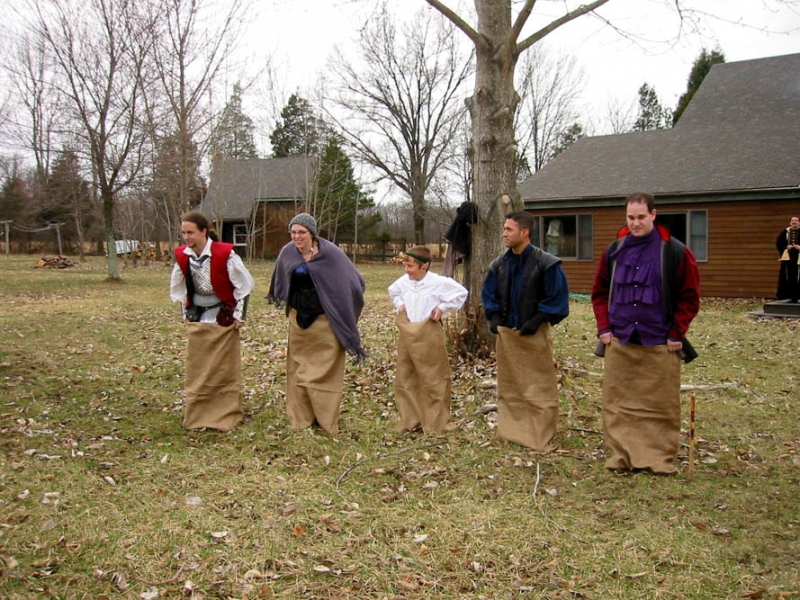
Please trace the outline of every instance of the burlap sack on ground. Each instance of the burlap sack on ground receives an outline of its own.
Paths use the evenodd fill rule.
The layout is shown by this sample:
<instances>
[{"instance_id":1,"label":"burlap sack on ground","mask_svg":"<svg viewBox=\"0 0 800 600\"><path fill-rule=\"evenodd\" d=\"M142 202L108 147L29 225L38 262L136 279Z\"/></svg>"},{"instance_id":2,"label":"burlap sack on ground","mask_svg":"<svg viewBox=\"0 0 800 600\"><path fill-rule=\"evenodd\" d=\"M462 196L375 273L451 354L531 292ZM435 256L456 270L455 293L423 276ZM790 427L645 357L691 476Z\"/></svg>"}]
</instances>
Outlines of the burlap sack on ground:
<instances>
[{"instance_id":1,"label":"burlap sack on ground","mask_svg":"<svg viewBox=\"0 0 800 600\"><path fill-rule=\"evenodd\" d=\"M420 426L427 432L437 432L443 430L449 418L451 398L451 371L441 322L436 322L429 319L419 322L410 322L405 313L398 313L396 319L399 331L398 354L394 386L395 394L395 402L400 418L398 431L410 431Z\"/></svg>"},{"instance_id":2,"label":"burlap sack on ground","mask_svg":"<svg viewBox=\"0 0 800 600\"><path fill-rule=\"evenodd\" d=\"M316 421L324 430L332 434L338 433L338 425L343 388L345 360L345 352L335 335L328 319L324 314L317 317L308 329L302 329L297 325L296 312L292 309L289 316L289 337L287 361L287 387L286 404L291 429L295 431L308 427Z\"/></svg>"},{"instance_id":3,"label":"burlap sack on ground","mask_svg":"<svg viewBox=\"0 0 800 600\"><path fill-rule=\"evenodd\" d=\"M544 322L533 336L521 336L517 331L500 326L496 344L498 414L497 434L499 438L520 444L538 451L545 451L555 435L558 415L558 393L553 358L550 324Z\"/></svg>"},{"instance_id":4,"label":"burlap sack on ground","mask_svg":"<svg viewBox=\"0 0 800 600\"><path fill-rule=\"evenodd\" d=\"M613 453L604 465L610 469L650 469L656 473L671 473L676 471L675 460L678 452L681 420L680 409L680 359L678 353L668 351L666 345L648 347L632 344L621 345L615 337L605 352L605 371L603 381L603 421L605 442Z\"/></svg>"},{"instance_id":5,"label":"burlap sack on ground","mask_svg":"<svg viewBox=\"0 0 800 600\"><path fill-rule=\"evenodd\" d=\"M186 363L186 400L183 425L186 429L208 428L226 431L233 429L243 420L241 378L240 332L233 327L222 327L216 324L198 323L187 323L188 341Z\"/></svg>"}]
</instances>

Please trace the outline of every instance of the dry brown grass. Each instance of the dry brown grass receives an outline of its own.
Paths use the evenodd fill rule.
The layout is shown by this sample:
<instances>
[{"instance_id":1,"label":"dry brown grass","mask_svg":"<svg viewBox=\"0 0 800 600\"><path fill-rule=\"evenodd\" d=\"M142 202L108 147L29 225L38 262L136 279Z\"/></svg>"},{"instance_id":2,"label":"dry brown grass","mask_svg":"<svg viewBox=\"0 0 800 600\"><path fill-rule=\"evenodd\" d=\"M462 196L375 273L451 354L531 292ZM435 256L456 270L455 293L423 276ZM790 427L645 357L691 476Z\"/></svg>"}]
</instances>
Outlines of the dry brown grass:
<instances>
[{"instance_id":1,"label":"dry brown grass","mask_svg":"<svg viewBox=\"0 0 800 600\"><path fill-rule=\"evenodd\" d=\"M464 426L441 436L398 436L391 402L395 335L386 288L402 271L397 266L359 265L369 285L362 330L371 358L361 366L349 365L341 435L332 437L309 431L291 435L282 406L286 333L285 318L263 300L272 264L253 265L258 286L244 334L243 363L248 419L232 433L188 432L181 429L184 335L167 295L168 268L163 265L125 270L123 284L107 284L100 261L61 271L33 270L29 258L0 259L0 441L4 460L0 470L0 598L275 598L785 598L800 594L800 500L800 428L798 424L797 323L754 319L745 313L759 304L745 301L706 301L692 333L702 357L684 369L684 383L695 387L698 409L698 461L695 477L620 476L604 471L599 405L600 361L591 355L594 344L591 310L585 299L575 298L569 320L555 328L555 348L562 385L558 451L544 455L495 442L492 414L474 416L479 407L494 400L491 361L467 364L454 358L454 420ZM686 445L679 456L686 467Z\"/></svg>"}]
</instances>

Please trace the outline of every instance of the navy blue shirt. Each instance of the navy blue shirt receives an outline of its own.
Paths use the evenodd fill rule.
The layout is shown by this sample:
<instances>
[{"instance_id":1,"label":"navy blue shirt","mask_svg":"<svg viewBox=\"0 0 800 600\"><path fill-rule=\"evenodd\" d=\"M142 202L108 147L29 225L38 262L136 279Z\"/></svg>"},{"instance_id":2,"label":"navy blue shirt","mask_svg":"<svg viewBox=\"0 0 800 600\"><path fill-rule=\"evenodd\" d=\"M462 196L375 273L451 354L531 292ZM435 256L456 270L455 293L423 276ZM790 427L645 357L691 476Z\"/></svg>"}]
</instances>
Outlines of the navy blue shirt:
<instances>
[{"instance_id":1,"label":"navy blue shirt","mask_svg":"<svg viewBox=\"0 0 800 600\"><path fill-rule=\"evenodd\" d=\"M538 309L551 324L557 324L569 315L569 302L568 281L559 262L545 271L542 276L544 293L540 299ZM523 282L521 276L520 262L532 251L533 246L529 245L517 256L509 249L503 258L509 262L509 279L511 283L509 312L506 316L505 321L502 325L518 330L522 325L519 321L518 308ZM485 315L489 318L493 315L503 313L503 308L500 304L499 283L496 273L490 271L485 279L482 290L482 299Z\"/></svg>"}]
</instances>

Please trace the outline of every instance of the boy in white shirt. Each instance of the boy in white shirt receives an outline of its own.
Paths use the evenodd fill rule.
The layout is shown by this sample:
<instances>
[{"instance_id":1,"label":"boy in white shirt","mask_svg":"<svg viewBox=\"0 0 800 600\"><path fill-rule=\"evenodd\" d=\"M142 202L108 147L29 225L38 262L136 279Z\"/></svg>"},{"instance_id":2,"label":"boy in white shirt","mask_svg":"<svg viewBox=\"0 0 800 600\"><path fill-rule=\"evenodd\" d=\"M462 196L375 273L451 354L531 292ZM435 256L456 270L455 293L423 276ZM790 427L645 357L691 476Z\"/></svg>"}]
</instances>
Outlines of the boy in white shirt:
<instances>
[{"instance_id":1,"label":"boy in white shirt","mask_svg":"<svg viewBox=\"0 0 800 600\"><path fill-rule=\"evenodd\" d=\"M447 353L441 319L446 312L460 309L467 298L467 289L453 279L430 272L431 252L424 246L414 246L405 252L403 263L405 274L388 287L389 294L397 311L396 321L399 329L398 354L395 378L395 403L400 417L399 432L411 431L420 427L427 432L437 432L443 430L449 418L451 395L451 376L449 358Z\"/></svg>"}]
</instances>

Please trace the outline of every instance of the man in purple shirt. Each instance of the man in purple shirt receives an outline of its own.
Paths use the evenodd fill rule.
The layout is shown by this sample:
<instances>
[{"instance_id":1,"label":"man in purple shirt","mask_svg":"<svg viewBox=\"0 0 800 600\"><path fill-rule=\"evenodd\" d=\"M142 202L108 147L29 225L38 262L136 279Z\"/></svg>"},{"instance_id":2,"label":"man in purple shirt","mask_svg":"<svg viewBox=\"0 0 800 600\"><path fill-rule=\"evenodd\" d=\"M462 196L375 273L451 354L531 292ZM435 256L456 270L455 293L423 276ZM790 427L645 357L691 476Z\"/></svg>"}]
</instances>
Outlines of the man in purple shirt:
<instances>
[{"instance_id":1,"label":"man in purple shirt","mask_svg":"<svg viewBox=\"0 0 800 600\"><path fill-rule=\"evenodd\" d=\"M690 350L684 336L699 309L699 272L693 253L664 227L655 223L656 213L653 195L635 192L626 199L627 225L602 255L592 290L592 301L600 341L605 345L605 362L603 386L603 420L605 441L612 453L604 466L613 470L633 470L648 469L656 473L675 473L680 431L680 362L682 352Z\"/></svg>"}]
</instances>

